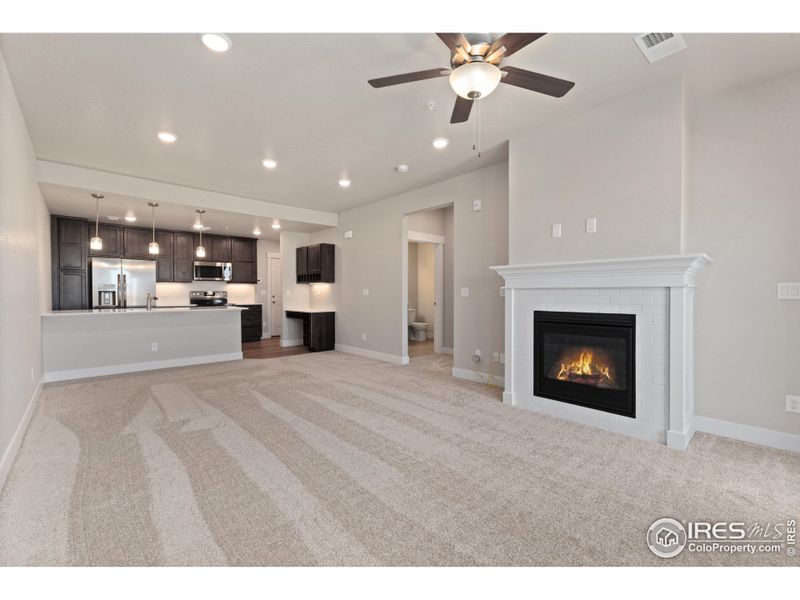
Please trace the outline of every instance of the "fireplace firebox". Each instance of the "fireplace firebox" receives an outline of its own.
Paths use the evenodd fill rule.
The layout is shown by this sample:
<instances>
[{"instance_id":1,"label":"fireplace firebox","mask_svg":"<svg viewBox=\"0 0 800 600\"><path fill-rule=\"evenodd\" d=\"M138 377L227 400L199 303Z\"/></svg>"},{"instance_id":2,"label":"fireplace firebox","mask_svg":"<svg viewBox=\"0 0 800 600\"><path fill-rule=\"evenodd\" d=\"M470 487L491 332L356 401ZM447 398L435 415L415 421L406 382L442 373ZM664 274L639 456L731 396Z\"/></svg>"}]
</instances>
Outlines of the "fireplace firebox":
<instances>
[{"instance_id":1,"label":"fireplace firebox","mask_svg":"<svg viewBox=\"0 0 800 600\"><path fill-rule=\"evenodd\" d=\"M534 395L634 418L635 411L635 315L608 313L587 313L534 311Z\"/></svg>"}]
</instances>

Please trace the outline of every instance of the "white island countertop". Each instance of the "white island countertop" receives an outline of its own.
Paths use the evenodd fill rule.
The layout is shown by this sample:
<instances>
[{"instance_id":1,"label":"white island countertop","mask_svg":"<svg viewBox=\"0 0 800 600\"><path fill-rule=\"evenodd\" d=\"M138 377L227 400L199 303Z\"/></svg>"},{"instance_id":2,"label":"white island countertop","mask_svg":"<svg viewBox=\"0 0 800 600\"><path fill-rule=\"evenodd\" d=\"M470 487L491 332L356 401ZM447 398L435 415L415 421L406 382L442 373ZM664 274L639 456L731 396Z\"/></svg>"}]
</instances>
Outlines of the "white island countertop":
<instances>
[{"instance_id":1,"label":"white island countertop","mask_svg":"<svg viewBox=\"0 0 800 600\"><path fill-rule=\"evenodd\" d=\"M212 313L216 312L237 311L243 311L248 308L234 306L197 307L182 306L180 307L156 307L150 310L142 307L130 308L112 308L94 309L50 311L42 314L41 317L60 317L93 315L94 316L126 315L141 314L171 314L183 312L199 313L206 312Z\"/></svg>"}]
</instances>

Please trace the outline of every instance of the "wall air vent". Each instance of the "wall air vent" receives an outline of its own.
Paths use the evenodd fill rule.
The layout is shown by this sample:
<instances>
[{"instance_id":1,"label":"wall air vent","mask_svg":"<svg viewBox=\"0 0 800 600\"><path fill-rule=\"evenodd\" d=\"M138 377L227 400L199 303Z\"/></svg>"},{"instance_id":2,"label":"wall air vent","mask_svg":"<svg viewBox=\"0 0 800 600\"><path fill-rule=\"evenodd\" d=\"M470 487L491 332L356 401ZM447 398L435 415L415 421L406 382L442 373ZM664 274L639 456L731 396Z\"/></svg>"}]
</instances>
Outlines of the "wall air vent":
<instances>
[{"instance_id":1,"label":"wall air vent","mask_svg":"<svg viewBox=\"0 0 800 600\"><path fill-rule=\"evenodd\" d=\"M681 34L673 33L642 33L633 38L639 48L647 59L650 64L685 49L686 44Z\"/></svg>"}]
</instances>

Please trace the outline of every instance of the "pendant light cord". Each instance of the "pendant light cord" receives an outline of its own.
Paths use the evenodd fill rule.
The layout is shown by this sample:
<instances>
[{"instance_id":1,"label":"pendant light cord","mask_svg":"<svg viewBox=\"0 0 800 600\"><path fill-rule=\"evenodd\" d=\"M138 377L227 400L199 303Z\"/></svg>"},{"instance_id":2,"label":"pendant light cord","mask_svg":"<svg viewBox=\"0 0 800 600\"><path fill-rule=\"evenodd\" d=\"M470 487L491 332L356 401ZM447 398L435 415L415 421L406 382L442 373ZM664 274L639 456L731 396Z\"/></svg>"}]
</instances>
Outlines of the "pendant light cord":
<instances>
[{"instance_id":1,"label":"pendant light cord","mask_svg":"<svg viewBox=\"0 0 800 600\"><path fill-rule=\"evenodd\" d=\"M155 207L154 205L150 208L152 208L152 241L155 242Z\"/></svg>"},{"instance_id":2,"label":"pendant light cord","mask_svg":"<svg viewBox=\"0 0 800 600\"><path fill-rule=\"evenodd\" d=\"M100 198L98 196L96 199L96 226L95 237L99 237L99 202Z\"/></svg>"}]
</instances>

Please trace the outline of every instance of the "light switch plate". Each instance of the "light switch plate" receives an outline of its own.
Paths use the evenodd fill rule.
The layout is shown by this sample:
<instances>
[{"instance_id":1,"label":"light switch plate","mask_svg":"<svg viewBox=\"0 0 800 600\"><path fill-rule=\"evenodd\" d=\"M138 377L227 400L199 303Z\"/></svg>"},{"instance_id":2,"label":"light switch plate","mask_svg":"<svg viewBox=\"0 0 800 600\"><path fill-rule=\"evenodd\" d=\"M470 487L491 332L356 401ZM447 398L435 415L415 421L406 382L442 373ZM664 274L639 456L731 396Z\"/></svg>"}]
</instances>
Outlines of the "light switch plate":
<instances>
[{"instance_id":1,"label":"light switch plate","mask_svg":"<svg viewBox=\"0 0 800 600\"><path fill-rule=\"evenodd\" d=\"M595 218L587 218L586 223L586 232L589 233L596 233L597 229L597 219Z\"/></svg>"},{"instance_id":2,"label":"light switch plate","mask_svg":"<svg viewBox=\"0 0 800 600\"><path fill-rule=\"evenodd\" d=\"M473 201L473 211L477 212L482 210L482 200L478 199L474 200Z\"/></svg>"},{"instance_id":3,"label":"light switch plate","mask_svg":"<svg viewBox=\"0 0 800 600\"><path fill-rule=\"evenodd\" d=\"M362 291L362 296L366 297L369 296L369 289L367 288L363 288Z\"/></svg>"},{"instance_id":4,"label":"light switch plate","mask_svg":"<svg viewBox=\"0 0 800 600\"><path fill-rule=\"evenodd\" d=\"M352 229L344 232L344 239L352 239L353 235Z\"/></svg>"},{"instance_id":5,"label":"light switch plate","mask_svg":"<svg viewBox=\"0 0 800 600\"><path fill-rule=\"evenodd\" d=\"M465 298L468 297L469 297L469 288L467 287L462 287L460 290L460 296Z\"/></svg>"},{"instance_id":6,"label":"light switch plate","mask_svg":"<svg viewBox=\"0 0 800 600\"><path fill-rule=\"evenodd\" d=\"M367 339L367 335L366 333L362 333L362 341L366 341Z\"/></svg>"},{"instance_id":7,"label":"light switch plate","mask_svg":"<svg viewBox=\"0 0 800 600\"><path fill-rule=\"evenodd\" d=\"M552 227L552 237L554 238L558 238L562 237L562 229L561 224L553 224Z\"/></svg>"},{"instance_id":8,"label":"light switch plate","mask_svg":"<svg viewBox=\"0 0 800 600\"><path fill-rule=\"evenodd\" d=\"M778 283L778 293L777 295L778 299L800 300L800 282L784 282L782 283Z\"/></svg>"}]
</instances>

